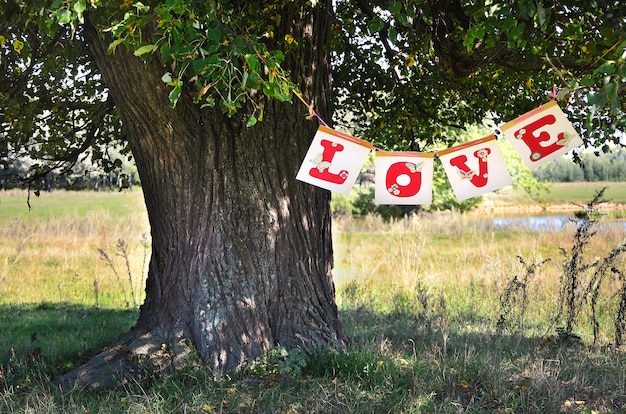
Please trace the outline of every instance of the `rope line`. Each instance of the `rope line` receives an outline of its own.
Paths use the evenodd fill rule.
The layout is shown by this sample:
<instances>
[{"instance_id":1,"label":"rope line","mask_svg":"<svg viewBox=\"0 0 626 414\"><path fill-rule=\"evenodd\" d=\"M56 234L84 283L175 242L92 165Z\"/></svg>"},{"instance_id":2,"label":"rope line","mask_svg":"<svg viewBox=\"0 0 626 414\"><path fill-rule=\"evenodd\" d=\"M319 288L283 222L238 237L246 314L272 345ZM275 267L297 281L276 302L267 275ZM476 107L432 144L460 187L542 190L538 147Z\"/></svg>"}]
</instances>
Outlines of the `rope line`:
<instances>
[{"instance_id":1,"label":"rope line","mask_svg":"<svg viewBox=\"0 0 626 414\"><path fill-rule=\"evenodd\" d=\"M330 128L328 124L316 113L311 105L306 102L300 94L299 92L294 91L294 94L301 100L304 105L308 108L310 115L314 116L325 126Z\"/></svg>"}]
</instances>

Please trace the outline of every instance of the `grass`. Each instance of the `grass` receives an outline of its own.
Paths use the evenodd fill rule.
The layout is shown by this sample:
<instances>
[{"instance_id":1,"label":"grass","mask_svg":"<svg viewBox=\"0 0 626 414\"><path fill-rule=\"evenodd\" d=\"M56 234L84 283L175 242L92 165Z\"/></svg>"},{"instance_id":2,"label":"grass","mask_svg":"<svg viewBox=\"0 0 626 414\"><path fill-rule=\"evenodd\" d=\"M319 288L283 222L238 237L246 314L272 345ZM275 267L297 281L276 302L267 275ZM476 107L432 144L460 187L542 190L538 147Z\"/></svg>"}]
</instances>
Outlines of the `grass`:
<instances>
[{"instance_id":1,"label":"grass","mask_svg":"<svg viewBox=\"0 0 626 414\"><path fill-rule=\"evenodd\" d=\"M62 303L43 302L38 304L24 304L17 306L0 306L0 324L3 328L2 360L14 362L22 361L37 362L44 360L54 368L54 372L61 372L66 369L70 369L97 349L113 342L121 332L131 328L136 318L136 311L130 310L94 308Z\"/></svg>"},{"instance_id":2,"label":"grass","mask_svg":"<svg viewBox=\"0 0 626 414\"><path fill-rule=\"evenodd\" d=\"M0 361L45 361L51 364L55 373L71 368L96 349L112 342L118 335L132 326L138 311L131 308L132 299L121 292L128 292L127 281L119 281L99 256L98 247L113 252L119 239L127 240L137 245L148 229L140 192L132 193L81 193L60 191L47 194L38 199L31 199L32 210L28 209L25 191L0 192L0 313L0 323L3 339L0 343ZM141 248L137 247L133 259L134 271L139 283L142 264ZM114 257L121 266L122 258Z\"/></svg>"},{"instance_id":3,"label":"grass","mask_svg":"<svg viewBox=\"0 0 626 414\"><path fill-rule=\"evenodd\" d=\"M484 198L497 205L520 205L525 206L542 204L548 206L568 206L575 204L587 203L594 197L595 193L604 187L608 187L605 193L605 198L612 203L626 205L626 182L577 182L573 183L552 183L550 186L550 191L543 196L543 200L540 204L535 200L530 199L524 194L522 190L516 190L511 187L508 187L495 193L486 194Z\"/></svg>"},{"instance_id":4,"label":"grass","mask_svg":"<svg viewBox=\"0 0 626 414\"><path fill-rule=\"evenodd\" d=\"M103 213L122 218L132 216L138 211L144 211L142 196L140 191L130 192L90 192L88 197L85 197L85 192L65 191L61 190L42 194L40 197L36 197L31 192L30 203L31 209L28 208L28 196L26 192L18 190L0 192L0 209L3 213L0 217L0 224L4 225L9 222L20 220L35 220L74 216L78 218L84 218Z\"/></svg>"},{"instance_id":5,"label":"grass","mask_svg":"<svg viewBox=\"0 0 626 414\"><path fill-rule=\"evenodd\" d=\"M60 302L89 306L118 307L121 303L132 302L131 297L119 298L121 281L112 275L109 266L99 258L97 248L113 253L119 240L124 240L138 253L144 251L142 243L149 230L140 192L124 193L85 193L57 191L31 201L31 211L26 204L26 193L18 191L0 192L0 280L0 305L48 302ZM144 265L142 254L134 254L132 268L138 279Z\"/></svg>"},{"instance_id":6,"label":"grass","mask_svg":"<svg viewBox=\"0 0 626 414\"><path fill-rule=\"evenodd\" d=\"M371 217L364 220L343 220L334 222L335 277L340 315L353 344L347 353L322 352L306 362L301 354L278 349L254 366L218 380L193 363L178 374L127 385L124 389L102 392L58 391L49 380L83 362L88 356L130 328L137 313L130 299L124 259L118 255L118 240L127 242L133 275L141 280L143 253L142 242L147 226L140 193L53 193L31 201L31 212L25 206L25 193L0 194L0 412L15 413L244 413L397 413L449 413L626 412L626 353L611 346L616 297L606 293L602 302L602 341L593 345L591 327L583 314L576 329L583 341L563 341L557 334L554 317L557 312L562 258L559 247L570 248L574 230L536 232L523 228L497 228L478 215L444 214L387 223ZM504 329L500 334L495 326L502 312L501 297L514 275L524 276L526 269L517 256L523 257L527 265L551 258L526 279L527 304L514 292ZM585 255L601 257L625 239L624 232L611 227L590 241ZM96 249L104 249L120 271L117 277ZM611 280L605 291L616 293L620 280ZM615 267L626 268L622 257ZM98 296L93 283L98 281Z\"/></svg>"},{"instance_id":7,"label":"grass","mask_svg":"<svg viewBox=\"0 0 626 414\"><path fill-rule=\"evenodd\" d=\"M557 203L565 204L571 202L576 202L581 203L587 202L592 199L596 191L604 187L608 187L605 193L605 198L613 203L626 204L626 182L587 182L583 183L555 183L552 187L552 191L545 197L546 203L556 204Z\"/></svg>"}]
</instances>

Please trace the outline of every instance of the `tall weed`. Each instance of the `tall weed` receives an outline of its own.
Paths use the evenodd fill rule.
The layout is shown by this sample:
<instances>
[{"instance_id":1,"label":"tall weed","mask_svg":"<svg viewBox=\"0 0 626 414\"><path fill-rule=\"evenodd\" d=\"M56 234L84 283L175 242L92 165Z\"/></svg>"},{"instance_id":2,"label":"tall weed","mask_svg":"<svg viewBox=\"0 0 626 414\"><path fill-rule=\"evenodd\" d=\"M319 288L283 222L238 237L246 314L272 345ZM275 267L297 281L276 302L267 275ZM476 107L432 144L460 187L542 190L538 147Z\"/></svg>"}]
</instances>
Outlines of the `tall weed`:
<instances>
[{"instance_id":1,"label":"tall weed","mask_svg":"<svg viewBox=\"0 0 626 414\"><path fill-rule=\"evenodd\" d=\"M601 330L598 311L600 295L612 296L611 292L603 291L602 287L611 274L618 277L621 273L616 266L621 255L626 252L626 243L613 247L610 252L603 257L596 256L591 259L587 257L587 248L592 238L598 234L598 222L600 215L596 205L605 202L603 195L606 188L602 188L582 210L576 214L576 231L573 244L569 251L561 248L565 260L563 264L563 273L561 278L559 300L559 311L555 318L558 323L564 319L565 325L557 328L561 339L579 339L578 335L573 332L580 322L580 316L588 306L590 320L593 327L593 342L598 343ZM616 343L621 341L621 332L620 313L619 309L613 323L616 328L615 337Z\"/></svg>"},{"instance_id":2,"label":"tall weed","mask_svg":"<svg viewBox=\"0 0 626 414\"><path fill-rule=\"evenodd\" d=\"M136 310L139 306L139 298L137 293L139 288L144 284L145 279L146 263L148 255L148 243L144 234L141 243L143 250L143 260L141 266L141 272L139 277L133 276L133 268L130 263L132 254L131 250L125 240L119 239L116 245L116 255L123 260L126 272L128 287L130 292L128 295L126 290L125 285L115 263L106 251L102 248L97 249L101 259L105 261L109 268L113 271L121 291L126 303L126 308L129 309L132 301L132 305ZM98 284L96 280L94 283L94 291L97 298L97 291Z\"/></svg>"},{"instance_id":3,"label":"tall weed","mask_svg":"<svg viewBox=\"0 0 626 414\"><path fill-rule=\"evenodd\" d=\"M519 330L523 333L525 329L524 322L529 299L528 296L528 285L534 279L537 269L544 265L549 259L538 261L528 264L523 257L518 256L519 261L524 270L521 276L515 274L512 279L507 282L503 291L499 296L501 311L500 315L496 324L497 333L503 333L509 324L511 324L510 315L517 311L519 319Z\"/></svg>"}]
</instances>

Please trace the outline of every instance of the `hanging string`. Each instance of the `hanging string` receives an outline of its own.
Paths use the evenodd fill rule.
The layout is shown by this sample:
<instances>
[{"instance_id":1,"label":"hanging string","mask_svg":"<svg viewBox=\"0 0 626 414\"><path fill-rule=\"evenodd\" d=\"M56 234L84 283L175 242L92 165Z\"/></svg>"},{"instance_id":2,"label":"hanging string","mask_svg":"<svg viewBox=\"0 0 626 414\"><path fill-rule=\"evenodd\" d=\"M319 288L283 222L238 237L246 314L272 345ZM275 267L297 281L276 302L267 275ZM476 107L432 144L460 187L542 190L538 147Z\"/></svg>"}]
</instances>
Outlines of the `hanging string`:
<instances>
[{"instance_id":1,"label":"hanging string","mask_svg":"<svg viewBox=\"0 0 626 414\"><path fill-rule=\"evenodd\" d=\"M552 89L553 100L510 121L501 127L497 127L491 134L478 140L474 140L454 147L439 151L424 152L420 151L422 156L426 155L439 156L449 152L465 148L491 140L497 140L499 136L504 136L503 126L513 125L521 122L543 111L547 108L558 104L557 100L558 91L556 83ZM312 119L314 115L326 128L332 129L315 111L312 106L306 102L298 91L293 92L298 98L308 109L310 114L306 119ZM358 144L360 143L358 138L335 131L337 136L341 136ZM376 151L383 152L390 152L368 143L370 148ZM407 153L397 152L398 155L406 155Z\"/></svg>"},{"instance_id":2,"label":"hanging string","mask_svg":"<svg viewBox=\"0 0 626 414\"><path fill-rule=\"evenodd\" d=\"M313 107L306 102L300 94L299 92L294 91L294 94L301 100L304 105L308 108L310 115L315 116L319 121L321 123L325 126L330 128L328 124L314 111Z\"/></svg>"},{"instance_id":3,"label":"hanging string","mask_svg":"<svg viewBox=\"0 0 626 414\"><path fill-rule=\"evenodd\" d=\"M293 92L308 109L310 114L310 116L315 116L319 121L322 124L326 127L330 128L328 124L315 112L312 106L305 101L299 92L295 91ZM384 153L384 150L372 145L372 149L376 150L377 151L383 151Z\"/></svg>"}]
</instances>

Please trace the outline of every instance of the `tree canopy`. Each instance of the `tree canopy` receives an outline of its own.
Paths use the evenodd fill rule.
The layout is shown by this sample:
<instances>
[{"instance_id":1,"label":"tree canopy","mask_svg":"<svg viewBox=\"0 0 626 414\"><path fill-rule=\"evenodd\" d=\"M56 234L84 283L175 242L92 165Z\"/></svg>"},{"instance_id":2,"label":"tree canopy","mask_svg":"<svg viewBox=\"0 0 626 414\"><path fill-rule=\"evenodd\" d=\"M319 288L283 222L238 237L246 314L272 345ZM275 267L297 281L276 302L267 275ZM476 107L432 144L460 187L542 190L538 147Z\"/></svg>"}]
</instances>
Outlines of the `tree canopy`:
<instances>
[{"instance_id":1,"label":"tree canopy","mask_svg":"<svg viewBox=\"0 0 626 414\"><path fill-rule=\"evenodd\" d=\"M357 116L353 124L360 125L363 133L392 148L430 149L437 143L449 139L445 129L480 123L486 118L501 122L515 117L550 99L555 87L558 99L587 143L598 146L620 141L614 131L624 130L624 103L621 99L626 72L625 65L624 12L614 0L582 3L573 1L522 1L502 1L435 1L344 2L338 4L337 46L338 54L335 84L338 90L338 101Z\"/></svg>"},{"instance_id":2,"label":"tree canopy","mask_svg":"<svg viewBox=\"0 0 626 414\"><path fill-rule=\"evenodd\" d=\"M426 150L455 138L445 131L490 119L505 121L551 98L552 89L587 144L609 150L608 144L617 143L625 125L623 91L626 78L624 24L624 11L617 1L604 0L591 2L563 1L458 1L395 0L378 2L337 1L333 17L334 35L327 46L331 50L337 119L350 119L346 126L386 149ZM264 119L262 95L282 101L291 101L296 88L280 65L303 41L288 34L276 39L275 32L288 1L255 2L169 0L162 2L80 0L56 1L3 0L0 15L0 102L0 152L4 164L24 155L37 160L30 175L45 174L49 169L69 169L84 153L108 169L120 164L107 156L107 146L118 144L123 136L113 103L80 38L85 18L111 39L110 53L123 46L144 60L158 59L163 66L163 81L170 87L169 102L175 106L182 93L193 95L194 101L203 106L217 107L232 116L246 102L252 103L253 111L246 114L249 126ZM315 7L317 2L312 0L301 7Z\"/></svg>"}]
</instances>

